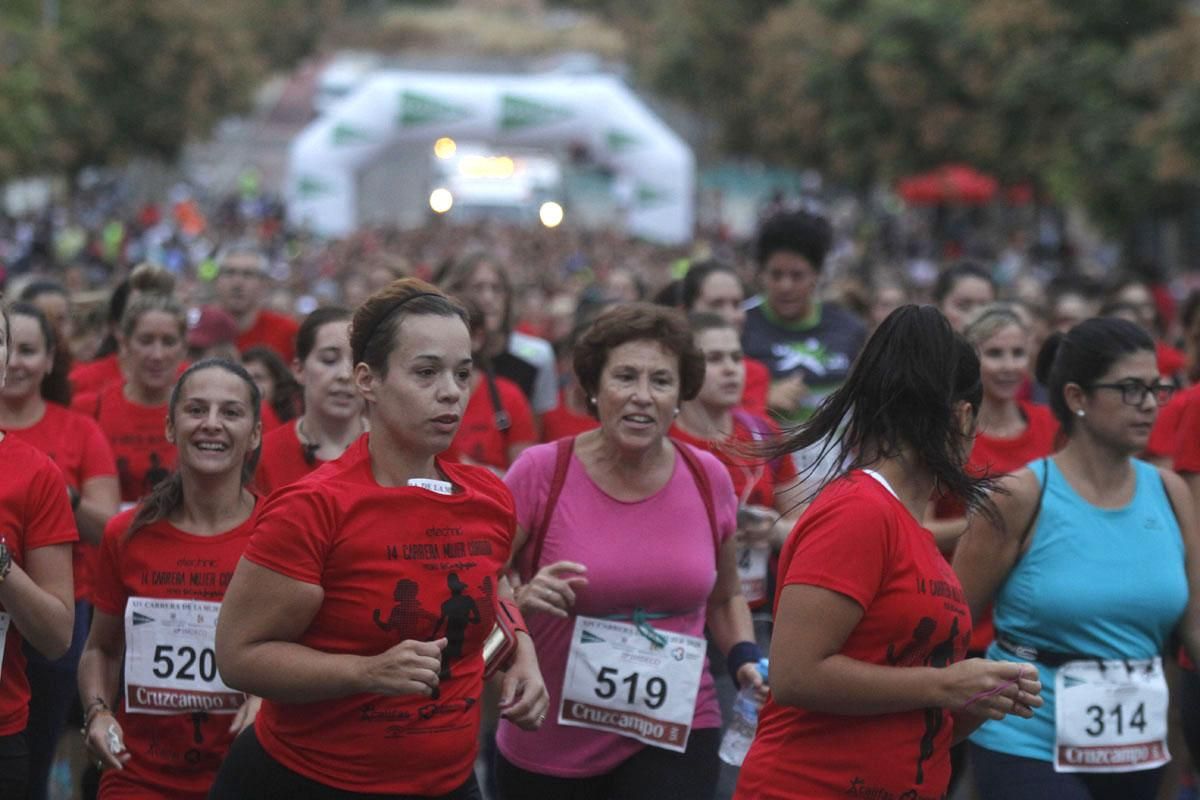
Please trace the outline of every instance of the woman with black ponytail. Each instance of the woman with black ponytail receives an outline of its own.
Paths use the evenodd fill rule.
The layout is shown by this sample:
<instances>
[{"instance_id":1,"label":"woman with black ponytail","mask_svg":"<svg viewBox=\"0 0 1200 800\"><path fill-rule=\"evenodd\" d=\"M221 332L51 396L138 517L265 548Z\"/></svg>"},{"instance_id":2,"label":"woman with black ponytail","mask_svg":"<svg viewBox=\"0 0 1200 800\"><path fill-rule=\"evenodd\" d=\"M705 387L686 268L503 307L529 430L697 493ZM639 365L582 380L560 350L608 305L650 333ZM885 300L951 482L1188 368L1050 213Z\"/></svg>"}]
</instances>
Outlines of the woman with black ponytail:
<instances>
[{"instance_id":1,"label":"woman with black ponytail","mask_svg":"<svg viewBox=\"0 0 1200 800\"><path fill-rule=\"evenodd\" d=\"M175 448L179 469L161 483L135 508L114 516L105 530L94 580L95 619L79 666L79 685L85 716L83 732L88 750L102 770L99 798L132 797L204 798L233 737L253 720L258 701L226 686L217 672L213 644L217 614L224 592L256 521L257 499L248 489L261 441L260 398L256 384L240 365L221 359L206 359L191 366L173 387L168 404L167 439Z\"/></svg>"},{"instance_id":2,"label":"woman with black ponytail","mask_svg":"<svg viewBox=\"0 0 1200 800\"><path fill-rule=\"evenodd\" d=\"M1037 460L1001 481L996 498L997 519L975 517L953 559L972 611L978 613L994 599L996 636L987 655L1035 668L1045 688L1045 703L1028 723L989 722L971 737L971 759L978 788L984 800L1117 800L1149 800L1156 798L1167 754L1167 689L1160 656L1175 630L1194 659L1200 652L1200 601L1189 589L1200 581L1200 552L1189 494L1181 477L1133 458L1145 448L1158 410L1170 397L1172 386L1160 378L1153 339L1134 323L1114 318L1095 318L1049 338L1038 357L1037 373L1068 442L1056 456Z\"/></svg>"},{"instance_id":3,"label":"woman with black ponytail","mask_svg":"<svg viewBox=\"0 0 1200 800\"><path fill-rule=\"evenodd\" d=\"M895 310L871 336L844 383L805 424L791 430L764 455L774 457L815 445L845 453L845 472L826 481L782 549L771 656L770 693L739 781L736 798L798 798L843 796L944 797L950 778L949 746L988 718L1031 715L1041 689L1032 668L980 659L964 660L972 625L963 591L920 519L935 489L958 497L969 507L984 507L988 481L965 471L981 394L979 363L973 347L954 332L936 308L907 305Z\"/></svg>"}]
</instances>

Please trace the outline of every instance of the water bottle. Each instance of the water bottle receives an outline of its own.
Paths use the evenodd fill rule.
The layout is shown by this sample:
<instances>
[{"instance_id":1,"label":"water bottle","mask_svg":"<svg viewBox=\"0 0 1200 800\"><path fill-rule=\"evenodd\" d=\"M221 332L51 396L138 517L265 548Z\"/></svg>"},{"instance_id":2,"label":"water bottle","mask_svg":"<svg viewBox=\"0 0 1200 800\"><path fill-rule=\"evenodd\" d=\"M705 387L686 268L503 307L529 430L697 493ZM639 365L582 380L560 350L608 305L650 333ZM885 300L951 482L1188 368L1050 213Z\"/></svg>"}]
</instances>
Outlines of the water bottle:
<instances>
[{"instance_id":1,"label":"water bottle","mask_svg":"<svg viewBox=\"0 0 1200 800\"><path fill-rule=\"evenodd\" d=\"M721 761L740 768L744 760L754 738L758 720L758 714L762 704L753 687L745 687L739 691L734 701L732 719L722 739L719 752ZM768 658L762 658L756 666L765 682L768 677Z\"/></svg>"}]
</instances>

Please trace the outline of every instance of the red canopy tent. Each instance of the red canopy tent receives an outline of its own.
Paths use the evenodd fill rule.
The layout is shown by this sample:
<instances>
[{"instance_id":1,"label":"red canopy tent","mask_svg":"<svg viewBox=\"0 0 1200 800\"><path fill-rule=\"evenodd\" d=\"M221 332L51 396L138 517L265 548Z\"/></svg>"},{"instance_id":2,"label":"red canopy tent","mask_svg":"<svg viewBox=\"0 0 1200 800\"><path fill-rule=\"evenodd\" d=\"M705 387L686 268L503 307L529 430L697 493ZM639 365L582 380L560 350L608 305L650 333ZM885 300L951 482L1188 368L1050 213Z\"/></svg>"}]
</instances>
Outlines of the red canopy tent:
<instances>
[{"instance_id":1,"label":"red canopy tent","mask_svg":"<svg viewBox=\"0 0 1200 800\"><path fill-rule=\"evenodd\" d=\"M900 181L897 186L897 194L910 205L934 205L949 204L982 205L991 201L997 193L998 185L995 179L967 165L948 164L929 172L911 176Z\"/></svg>"}]
</instances>

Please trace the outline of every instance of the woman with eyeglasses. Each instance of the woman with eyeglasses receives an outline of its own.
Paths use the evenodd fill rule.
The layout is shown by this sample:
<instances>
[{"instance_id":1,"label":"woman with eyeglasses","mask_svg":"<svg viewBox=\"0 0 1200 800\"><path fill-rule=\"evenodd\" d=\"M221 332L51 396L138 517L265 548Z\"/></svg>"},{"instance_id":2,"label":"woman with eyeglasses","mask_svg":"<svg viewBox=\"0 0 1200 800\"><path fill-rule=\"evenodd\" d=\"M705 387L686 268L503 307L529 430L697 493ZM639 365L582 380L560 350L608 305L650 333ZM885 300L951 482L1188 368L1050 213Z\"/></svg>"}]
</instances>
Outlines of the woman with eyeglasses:
<instances>
[{"instance_id":1,"label":"woman with eyeglasses","mask_svg":"<svg viewBox=\"0 0 1200 800\"><path fill-rule=\"evenodd\" d=\"M1156 797L1166 760L1168 694L1160 655L1176 630L1191 654L1200 653L1200 597L1188 591L1200 578L1194 511L1182 478L1133 458L1144 449L1160 406L1168 400L1173 387L1160 379L1152 337L1134 323L1114 318L1095 318L1049 338L1039 355L1037 370L1067 441L1054 457L1040 459L1004 479L994 497L1000 515L996 523L977 517L960 543L953 562L974 615L994 600L995 639L987 655L1037 667L1045 701L1030 720L988 722L971 737L971 756L977 787L984 800L1107 800L1149 800Z\"/></svg>"},{"instance_id":2,"label":"woman with eyeglasses","mask_svg":"<svg viewBox=\"0 0 1200 800\"><path fill-rule=\"evenodd\" d=\"M255 487L264 496L303 477L324 463L338 458L363 432L363 403L352 383L353 368L349 336L350 310L338 307L324 307L311 312L302 323L296 336L294 372L303 389L304 410L301 416L274 430L264 437L261 458L255 477Z\"/></svg>"}]
</instances>

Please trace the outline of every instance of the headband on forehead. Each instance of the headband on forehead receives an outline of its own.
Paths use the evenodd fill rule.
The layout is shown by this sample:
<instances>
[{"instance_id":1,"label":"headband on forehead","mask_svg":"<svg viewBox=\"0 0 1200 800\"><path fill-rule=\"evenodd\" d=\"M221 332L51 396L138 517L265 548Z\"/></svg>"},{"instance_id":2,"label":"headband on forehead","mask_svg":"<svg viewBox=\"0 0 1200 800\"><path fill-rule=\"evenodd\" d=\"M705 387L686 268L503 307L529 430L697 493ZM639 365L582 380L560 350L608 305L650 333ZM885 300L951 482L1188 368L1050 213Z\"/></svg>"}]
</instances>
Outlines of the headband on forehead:
<instances>
[{"instance_id":1,"label":"headband on forehead","mask_svg":"<svg viewBox=\"0 0 1200 800\"><path fill-rule=\"evenodd\" d=\"M363 341L364 353L367 345L371 342L380 327L395 313L406 304L414 300L425 297L436 297L446 299L444 294L436 292L418 292L407 297L396 300L380 315L368 334Z\"/></svg>"}]
</instances>

